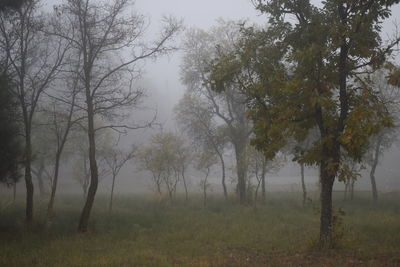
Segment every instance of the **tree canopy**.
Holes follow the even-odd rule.
[[[249,117],[253,120],[255,136],[253,144],[271,159],[291,139],[302,141],[307,137],[310,130],[317,126],[321,136],[297,159],[310,164],[319,164],[321,171],[321,245],[331,244],[332,216],[332,189],[335,178],[339,174],[345,155],[359,161],[367,148],[370,136],[377,133],[382,129],[393,125],[393,121],[370,84],[370,74],[382,66],[400,40],[397,36],[387,44],[381,38],[382,21],[391,15],[390,7],[400,1],[351,1],[331,0],[323,2],[321,7],[317,7],[307,0],[289,1],[266,1],[258,0],[257,9],[269,16],[269,25],[267,29],[244,28],[242,39],[234,52],[222,53],[215,61],[211,73],[214,90],[222,92],[233,83],[239,83],[244,94],[248,97]]]

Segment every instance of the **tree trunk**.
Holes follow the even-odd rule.
[[[262,196],[262,200],[265,204],[266,198],[266,182],[265,178],[266,176],[264,172],[261,178],[261,182]]]
[[[61,155],[59,151],[56,156],[56,160],[55,164],[53,181],[52,182],[51,193],[48,205],[47,214],[47,221],[50,221],[54,215],[53,210],[54,203],[57,186],[58,181],[59,169],[59,164]]]
[[[305,182],[304,171],[304,163],[300,163],[301,171],[301,180],[303,195],[303,206],[307,205],[306,204],[307,198],[307,194]]]
[[[93,107],[90,90],[86,90],[86,98],[88,110],[88,129],[89,151],[89,156],[90,172],[91,178],[86,200],[84,207],[82,211],[78,227],[78,231],[82,233],[87,232],[90,215],[94,201],[98,186],[98,171],[96,159],[96,146],[95,139],[94,118],[94,114]]]
[[[185,192],[185,200],[187,203],[188,199],[188,191],[186,181],[185,173],[185,169],[183,168],[182,167],[182,172],[181,174],[184,186]]]
[[[379,162],[379,155],[382,138],[379,136],[376,144],[374,153],[372,167],[371,165],[370,177],[372,189],[373,200],[376,201],[378,200],[378,194],[376,182],[375,175],[376,168]]]
[[[38,169],[37,173],[36,177],[38,181],[39,193],[41,197],[45,196],[46,194],[45,186],[44,185],[43,179],[44,163],[42,159],[40,163],[39,170]]]
[[[258,181],[255,192],[255,196],[254,200],[255,206],[258,200],[258,192],[260,187],[261,181],[263,179],[258,180]]]
[[[31,160],[32,162],[31,155],[31,146],[30,131],[27,129],[30,127],[25,127],[27,128],[26,133],[26,141],[25,146],[26,144],[25,153],[25,177],[24,175],[26,186],[26,192],[27,190],[26,197],[26,222],[30,225],[33,221],[33,200],[34,188],[32,180],[31,167]]]
[[[114,173],[113,176],[112,183],[111,192],[109,206],[109,213],[111,213],[112,212],[113,198],[114,189],[116,176]]]
[[[246,182],[247,166],[245,152],[245,144],[241,143],[239,139],[234,145],[236,157],[237,177],[238,177],[237,192],[238,190],[239,200],[240,204],[246,204]]]
[[[355,180],[353,180],[355,179],[351,180],[350,187],[350,199],[353,200],[354,198],[354,188]]]
[[[223,191],[225,199],[229,198],[228,197],[227,189],[225,179],[226,181],[225,161],[224,163],[224,159],[223,156],[218,150],[217,153],[219,157],[221,162],[222,178],[222,183]]]
[[[321,161],[321,178],[320,176],[321,184],[321,193],[320,197],[321,201],[320,227],[320,236],[319,243],[321,248],[326,247],[330,247],[332,244],[332,229],[333,225],[332,206],[332,191],[336,172],[328,169],[328,161]]]
[[[16,201],[17,188],[17,184],[18,183],[14,182],[13,187],[13,203],[17,202]]]
[[[203,204],[204,208],[206,206],[207,196],[207,183],[208,177],[210,170],[210,168],[207,168],[207,170],[203,185]]]

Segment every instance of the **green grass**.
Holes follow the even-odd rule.
[[[368,194],[359,193],[354,201],[342,201],[340,194],[335,201],[335,207],[344,211],[337,232],[343,235],[334,250],[320,251],[314,249],[319,229],[318,203],[312,203],[306,207],[302,207],[299,195],[295,193],[270,193],[266,205],[242,207],[212,195],[207,207],[202,206],[201,199],[194,197],[186,205],[181,199],[173,203],[162,203],[152,200],[152,196],[135,196],[121,195],[116,197],[113,215],[107,213],[107,196],[99,196],[92,214],[89,234],[77,234],[76,229],[82,203],[80,196],[63,196],[58,199],[56,207],[56,218],[50,226],[44,228],[45,201],[41,202],[35,210],[36,224],[28,231],[23,222],[24,209],[21,201],[0,212],[0,266],[242,266],[246,265],[273,266],[292,265],[315,266],[325,265],[329,266],[348,265],[373,266],[385,265],[390,266],[400,265],[400,195],[383,195],[378,203],[371,203]]]

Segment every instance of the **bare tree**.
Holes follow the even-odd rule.
[[[38,14],[38,5],[39,1],[33,0],[24,3],[15,11],[0,17],[0,30],[1,40],[0,45],[2,50],[6,52],[7,59],[6,62],[7,67],[15,85],[15,94],[19,101],[19,105],[21,110],[24,129],[25,149],[25,158],[24,162],[25,166],[26,200],[26,221],[29,223],[33,221],[33,193],[34,189],[32,179],[32,142],[31,138],[34,114],[36,113],[43,92],[51,85],[59,71],[66,53],[68,46],[62,39],[44,33],[45,20],[44,16]]]
[[[217,163],[217,158],[214,150],[203,150],[197,155],[197,159],[196,164],[195,166],[197,170],[201,171],[204,175],[205,176],[201,179],[199,184],[202,190],[203,196],[203,206],[206,206],[207,200],[207,191],[211,186],[208,181],[209,176],[212,166]]]
[[[76,54],[80,55],[81,67],[79,71],[80,81],[84,90],[84,99],[82,103],[87,113],[87,131],[89,146],[89,162],[91,178],[86,202],[82,211],[78,228],[78,232],[86,232],[90,215],[97,189],[99,173],[96,158],[96,135],[101,129],[111,128],[117,131],[147,127],[149,123],[128,125],[121,123],[120,119],[128,116],[128,109],[137,106],[143,96],[143,90],[134,87],[134,83],[140,74],[140,62],[147,58],[153,58],[161,54],[169,52],[175,48],[169,44],[180,28],[180,22],[171,18],[165,19],[166,25],[161,32],[159,39],[152,43],[145,45],[141,39],[145,29],[144,17],[137,14],[127,14],[126,10],[130,9],[130,0],[99,1],[81,0],[71,0],[59,8],[63,23],[59,27],[58,34],[71,42]],[[96,117],[100,117],[104,121],[110,122],[96,129],[94,123]]]
[[[135,148],[131,149],[130,151],[126,153],[121,150],[117,148],[111,148],[110,150],[106,151],[105,152],[105,161],[108,167],[112,176],[112,182],[110,198],[109,205],[109,212],[111,213],[112,211],[113,199],[115,184],[116,177],[117,177],[120,171],[125,164],[134,157],[136,150]]]
[[[257,182],[256,187],[254,194],[255,205],[258,200],[258,193],[261,186],[261,193],[262,200],[265,204],[266,196],[266,177],[267,173],[277,172],[282,166],[283,161],[283,157],[279,156],[276,157],[272,160],[268,160],[264,155],[264,154],[256,150],[253,146],[249,146],[247,151],[249,160],[249,181],[253,177],[255,177]]]

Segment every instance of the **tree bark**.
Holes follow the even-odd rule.
[[[235,144],[234,145],[236,156],[237,175],[238,179],[237,189],[239,197],[239,201],[241,205],[246,204],[246,181],[247,167],[245,155],[245,142],[241,142],[241,140],[236,140]]]
[[[52,182],[51,193],[48,205],[47,214],[47,221],[50,221],[52,218],[54,214],[53,210],[55,197],[57,187],[59,171],[59,165],[61,154],[58,152],[56,156],[56,160],[55,164],[53,181]]]
[[[111,192],[109,206],[109,213],[113,212],[112,211],[113,199],[114,189],[116,176],[114,173],[113,176],[112,183]]]
[[[203,204],[204,208],[206,206],[207,196],[207,183],[208,177],[210,170],[210,168],[207,168],[207,170],[205,178],[203,184]]]
[[[303,195],[303,206],[307,205],[306,204],[307,198],[307,194],[305,182],[304,171],[304,163],[300,163],[301,171],[301,180]]]
[[[320,227],[320,240],[319,238],[320,247],[328,247],[332,245],[332,229],[333,225],[332,206],[332,192],[335,176],[336,175],[332,175],[332,171],[328,170],[328,166],[327,162],[321,162],[321,197],[320,195],[321,200],[321,204]]]
[[[91,93],[88,89],[91,86],[86,86],[86,98],[88,110],[88,129],[89,151],[89,158],[90,172],[91,178],[86,200],[84,207],[82,211],[78,227],[78,231],[82,233],[87,232],[90,215],[94,201],[98,186],[98,169],[96,159],[95,129],[94,126],[94,114]]]
[[[188,199],[188,191],[186,182],[186,178],[184,172],[185,174],[185,170],[186,169],[182,168],[182,172],[181,174],[184,186],[185,192],[185,200],[187,203]]]
[[[225,179],[226,181],[225,161],[224,163],[224,160],[223,155],[217,150],[216,150],[221,162],[222,178],[222,183],[223,191],[225,199],[229,198],[228,197],[227,189]]]
[[[378,200],[378,194],[376,182],[375,175],[376,168],[379,162],[379,154],[382,140],[381,136],[380,138],[379,136],[376,144],[374,153],[372,167],[371,165],[370,177],[372,189],[373,200],[376,201]]]
[[[30,225],[33,221],[33,202],[34,186],[33,186],[31,170],[32,153],[30,133],[30,130],[27,130],[31,127],[27,127],[26,131],[25,144],[26,145],[25,150],[25,175],[24,175],[26,186],[26,222]]]

